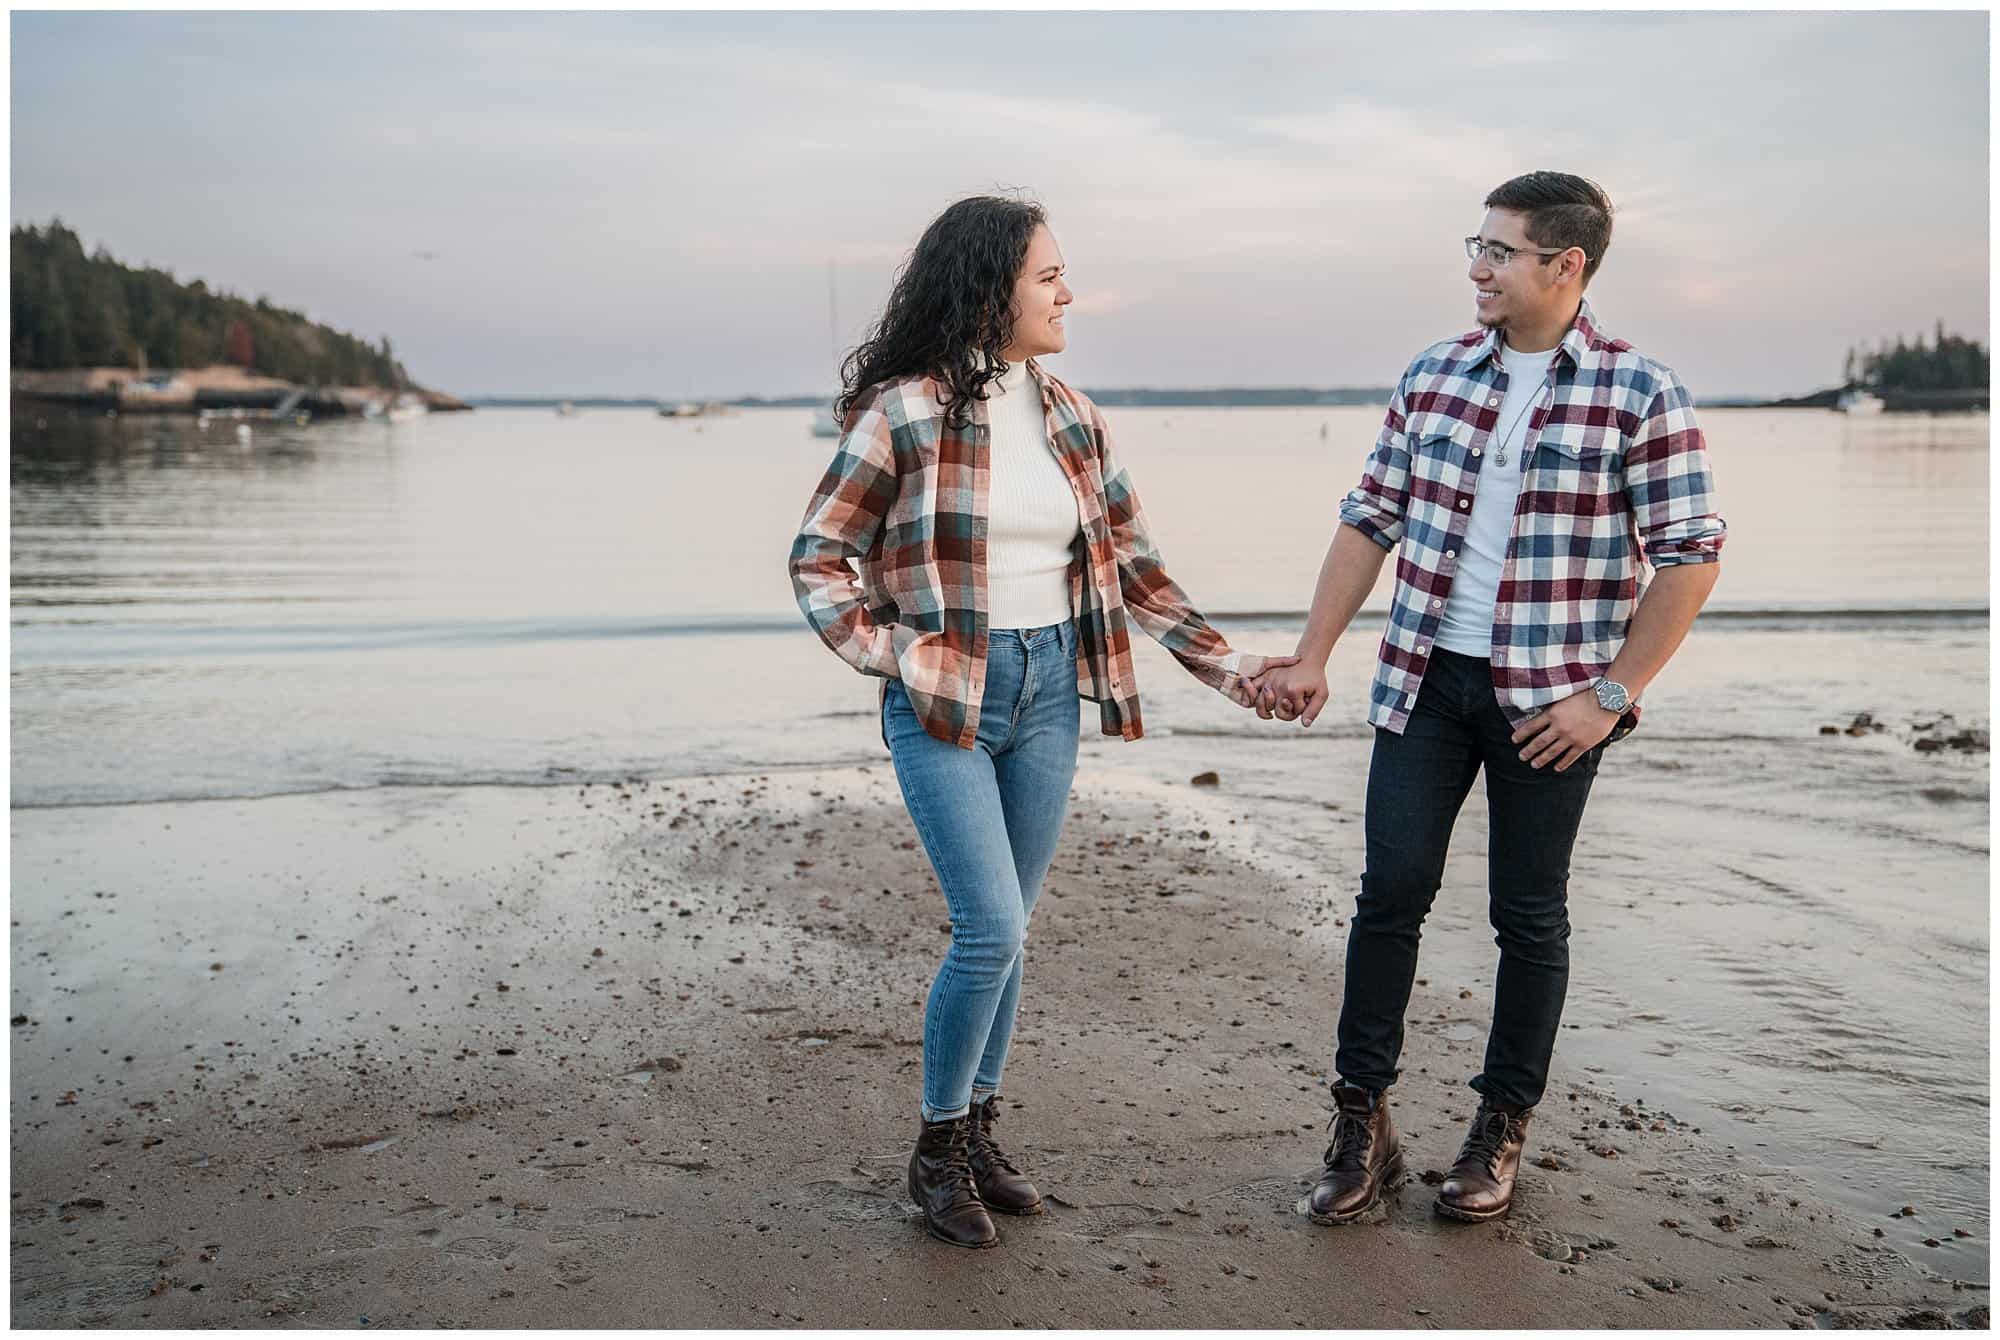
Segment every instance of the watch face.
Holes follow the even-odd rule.
[[[1605,710],[1623,713],[1629,706],[1629,696],[1623,687],[1607,680],[1600,680],[1596,687],[1596,695],[1601,707]]]

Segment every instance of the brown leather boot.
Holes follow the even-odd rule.
[[[992,1138],[992,1129],[997,1112],[997,1095],[974,1105],[970,1113],[969,1141],[970,1161],[978,1196],[989,1210],[1015,1215],[1036,1215],[1043,1213],[1042,1199],[1037,1189],[1015,1166]]]
[[[970,1248],[987,1248],[998,1244],[998,1234],[975,1188],[968,1147],[971,1119],[969,1114],[955,1118],[921,1124],[919,1139],[909,1165],[909,1193],[923,1214],[930,1235],[952,1245]]]
[[[1316,1224],[1336,1225],[1354,1221],[1378,1204],[1384,1192],[1402,1185],[1404,1166],[1400,1146],[1389,1116],[1386,1095],[1353,1085],[1337,1084],[1332,1090],[1338,1107],[1332,1122],[1332,1141],[1323,1155],[1324,1170],[1307,1203],[1308,1217]]]
[[[1483,1222],[1504,1216],[1509,1212],[1532,1109],[1516,1108],[1486,1100],[1481,1103],[1464,1144],[1433,1206],[1438,1214],[1469,1222]]]

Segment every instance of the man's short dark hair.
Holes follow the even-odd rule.
[[[1582,278],[1586,285],[1596,271],[1611,241],[1613,206],[1606,192],[1596,183],[1576,175],[1551,171],[1535,171],[1514,178],[1495,188],[1485,199],[1484,206],[1526,214],[1526,235],[1536,246],[1546,248],[1580,248],[1586,257]]]

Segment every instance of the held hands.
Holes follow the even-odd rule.
[[[1254,708],[1261,719],[1300,720],[1301,727],[1310,727],[1326,703],[1328,690],[1324,666],[1316,667],[1299,663],[1297,656],[1272,660],[1268,669],[1251,686],[1253,701],[1243,704]]]
[[[1553,762],[1555,771],[1563,772],[1575,761],[1607,738],[1620,719],[1620,715],[1600,707],[1593,689],[1586,689],[1553,704],[1515,731],[1511,738],[1518,745],[1525,745],[1518,756],[1538,770]]]
[[[1279,668],[1295,666],[1300,658],[1296,656],[1284,656],[1264,657],[1245,653],[1241,658],[1237,677],[1227,690],[1227,695],[1240,706],[1247,708],[1257,708],[1257,691],[1260,680]]]

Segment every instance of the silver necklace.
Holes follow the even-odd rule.
[[[1539,400],[1539,386],[1535,395],[1531,397],[1524,408],[1520,411],[1499,436],[1499,445],[1493,458],[1496,465],[1504,467],[1507,463],[1507,445],[1514,428],[1519,426],[1524,418],[1532,411]]]

